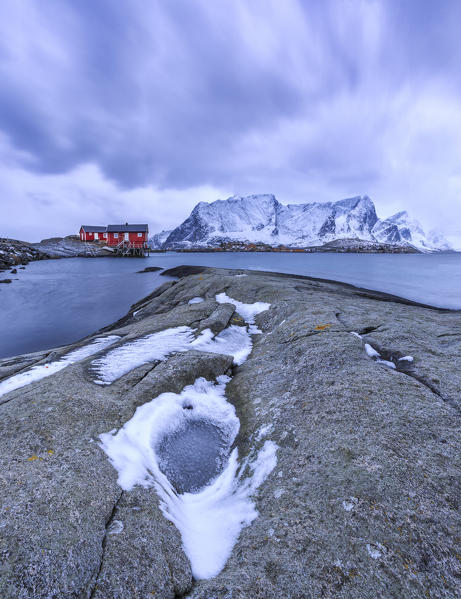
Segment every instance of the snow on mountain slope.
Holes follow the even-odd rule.
[[[417,246],[424,246],[424,242],[426,238],[421,226],[416,220],[410,218],[406,211],[402,211],[384,220],[380,221],[381,227],[388,227],[392,229],[395,242],[404,242],[406,241]],[[375,230],[374,234],[378,241],[381,241],[380,237],[382,236],[381,231]]]
[[[195,206],[189,218],[171,233],[167,240],[168,248],[179,243],[184,247],[198,245],[213,245],[221,239],[232,240],[247,240],[257,239],[264,242],[273,244],[276,240],[277,212],[281,206],[273,195],[259,195],[243,198],[235,196],[224,201],[218,200],[210,204],[201,202]]]
[[[430,230],[427,235],[427,239],[429,243],[431,248],[435,248],[439,250],[445,250],[445,251],[454,249],[451,243],[445,238],[443,234],[435,230]]]
[[[426,235],[421,225],[417,220],[410,217],[406,211],[401,211],[386,219],[378,221],[372,231],[372,233],[377,241],[387,243],[391,240],[395,243],[408,243],[416,247],[421,250],[447,250],[451,249],[447,240],[439,232],[431,231]]]
[[[165,230],[151,236],[149,239],[150,247],[153,249],[161,249],[164,243],[172,231],[170,230]]]
[[[318,246],[337,239],[354,239],[374,242],[406,245],[410,244],[420,249],[448,249],[448,243],[439,235],[426,236],[419,223],[415,220],[410,218],[406,212],[400,212],[384,220],[378,219],[374,204],[368,196],[358,196],[334,202],[283,205],[271,194],[245,196],[234,196],[226,200],[220,200],[210,203],[201,202],[195,206],[190,216],[165,239],[162,247],[174,249],[198,247],[215,247],[223,243],[236,241],[267,244],[272,246],[283,245],[294,247]]]

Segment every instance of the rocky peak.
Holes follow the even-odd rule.
[[[418,222],[410,217],[406,211],[402,211],[384,220],[379,219],[373,202],[367,195],[356,196],[335,202],[282,205],[273,194],[256,194],[247,196],[236,195],[224,200],[218,200],[210,203],[202,202],[197,204],[187,219],[169,235],[163,246],[173,249],[196,247],[216,247],[223,243],[235,242],[267,244],[271,246],[284,245],[290,247],[304,247],[321,245],[337,239],[354,239],[378,243],[412,245],[423,250],[446,249],[449,244],[439,236],[434,236],[429,240]]]

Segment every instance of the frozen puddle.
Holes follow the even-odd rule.
[[[258,516],[252,497],[265,479],[275,467],[277,446],[267,439],[258,452],[252,451],[247,459],[239,465],[237,448],[231,448],[239,430],[239,422],[233,406],[226,400],[225,389],[230,377],[220,376],[215,383],[201,378],[178,394],[164,393],[138,408],[132,418],[116,433],[111,432],[100,435],[100,444],[118,473],[118,484],[127,492],[136,485],[155,488],[159,496],[162,513],[180,530],[184,549],[190,561],[194,577],[198,579],[215,577],[224,566],[243,527],[247,526]],[[251,349],[251,339],[246,327],[230,327],[214,338],[211,331],[205,331],[194,341],[189,343],[191,348],[230,353],[222,348],[230,348],[242,363]]]
[[[229,453],[229,440],[217,424],[204,420],[192,419],[176,430],[165,435],[158,443],[155,449],[160,469],[167,477],[177,492],[197,492],[206,485],[222,471]],[[182,408],[192,410],[194,406],[190,405]]]
[[[0,396],[51,375],[59,371],[104,349],[121,338],[119,336],[114,335],[95,339],[92,343],[73,350],[58,360],[34,366],[28,370],[21,372],[6,379],[0,383]]]
[[[229,450],[239,430],[239,422],[232,405],[225,399],[225,387],[230,378],[221,376],[216,384],[201,378],[178,394],[165,393],[138,408],[132,418],[116,434],[108,433],[100,435],[100,445],[118,472],[118,483],[127,492],[137,485],[155,488],[160,498],[162,512],[180,531],[185,551],[190,561],[195,578],[209,578],[218,574],[225,564],[242,528],[249,525],[258,515],[251,497],[276,465],[276,445],[271,441],[266,441],[258,453],[239,467],[237,449]]]
[[[216,296],[217,303],[231,303],[236,306],[237,311],[245,320],[249,327],[242,327],[233,325],[225,329],[215,336],[210,329],[205,329],[196,339],[194,336],[195,330],[186,326],[172,328],[148,335],[142,338],[127,342],[119,346],[92,362],[91,369],[95,376],[94,382],[101,385],[109,385],[122,376],[134,369],[150,362],[164,360],[175,353],[192,350],[233,355],[234,363],[238,365],[243,363],[251,352],[252,346],[251,335],[261,333],[254,323],[255,316],[271,306],[267,303],[259,302],[252,304],[245,304],[229,297],[222,293]]]

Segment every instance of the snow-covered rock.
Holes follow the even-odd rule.
[[[408,243],[421,250],[447,250],[451,249],[449,244],[445,238],[439,233],[432,231],[426,235],[421,225],[417,220],[410,217],[406,211],[401,211],[386,219],[378,221],[373,228],[372,233],[377,241],[386,243],[390,242],[397,243]]]
[[[34,248],[31,244],[22,241],[6,238],[0,238],[0,271],[16,267],[21,264],[26,264],[32,261],[45,259],[49,257],[48,255],[39,249]]]
[[[368,196],[358,196],[334,202],[283,205],[271,194],[244,196],[234,196],[226,200],[218,200],[212,203],[200,202],[184,222],[163,239],[164,232],[155,236],[163,248],[181,249],[219,246],[224,243],[235,242],[260,243],[276,246],[302,247],[317,246],[339,239],[358,240],[406,246],[411,245],[423,250],[449,249],[448,243],[439,235],[426,236],[419,223],[402,211],[382,221],[378,218],[374,204]]]
[[[153,249],[161,249],[164,243],[172,231],[170,230],[164,230],[159,233],[157,233],[150,237],[149,240],[150,247]]]

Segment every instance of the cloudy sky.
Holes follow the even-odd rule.
[[[282,203],[329,201],[366,193],[374,200],[380,217],[405,208],[428,228],[437,228],[461,242],[461,58],[459,39],[461,1],[452,0],[189,0],[2,0],[0,26],[0,235],[34,241],[47,236],[75,233],[81,224],[106,224],[110,222],[148,222],[152,232],[178,225],[198,201],[211,201],[235,194],[274,193]]]

